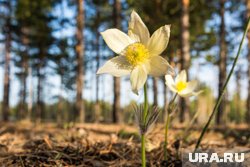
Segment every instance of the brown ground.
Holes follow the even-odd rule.
[[[20,122],[15,124],[0,124],[0,164],[3,166],[58,166],[113,166],[140,166],[140,137],[138,136],[137,129],[133,126],[117,125],[95,124],[82,124],[68,125],[63,128],[59,128],[54,124],[43,124],[38,126],[25,122]],[[182,150],[189,151],[193,150],[195,143],[200,133],[197,129],[192,129],[188,131],[186,139],[179,141],[185,128],[182,126],[171,128],[169,134],[169,158],[167,162],[163,161],[163,147],[164,131],[162,125],[157,125],[154,129],[148,136],[147,148],[148,152],[147,154],[148,166],[181,166],[181,162],[178,157]],[[246,126],[235,126],[233,127],[214,128],[207,133],[202,143],[203,148],[242,149],[250,152],[250,129]]]

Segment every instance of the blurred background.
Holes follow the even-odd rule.
[[[10,121],[29,120],[37,122],[55,122],[59,124],[71,122],[134,123],[133,104],[143,102],[143,92],[139,92],[139,96],[134,95],[131,90],[129,78],[114,78],[109,75],[96,75],[96,71],[106,61],[116,55],[107,47],[99,33],[105,30],[114,27],[126,32],[131,11],[135,10],[140,15],[147,26],[151,34],[162,25],[171,24],[171,37],[166,51],[162,54],[178,72],[183,69],[187,69],[189,79],[196,79],[200,82],[199,89],[205,90],[200,96],[189,99],[179,99],[175,121],[181,123],[186,122],[195,117],[198,125],[206,122],[225,80],[240,43],[247,17],[250,16],[250,0],[166,0],[39,0],[0,0],[0,81],[1,121]],[[235,71],[214,121],[218,125],[245,123],[250,121],[250,56],[250,44],[245,43]],[[164,83],[164,78],[154,78],[150,77],[148,83],[150,105],[157,105],[164,111],[160,121],[164,120],[165,109],[172,96],[171,92],[167,89]],[[247,39],[250,39],[250,31]]]

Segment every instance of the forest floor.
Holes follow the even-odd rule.
[[[20,166],[24,167],[29,166],[94,166],[105,167],[109,166],[113,167],[122,166],[140,166],[140,138],[136,126],[105,124],[80,124],[68,125],[63,128],[60,128],[54,124],[46,124],[36,125],[26,122],[20,122],[16,123],[0,124],[0,166]],[[181,125],[172,127],[169,132],[168,156],[168,160],[164,161],[163,149],[164,133],[163,125],[157,124],[154,129],[147,137],[147,166],[181,166],[182,161],[178,158],[185,152],[189,152],[193,151],[195,144],[200,133],[200,128],[191,128],[186,134],[184,139],[180,140],[183,136],[184,126]],[[238,125],[240,126],[220,127],[210,129],[203,140],[201,145],[203,149],[214,149],[222,151],[233,150],[238,150],[246,152],[245,159],[247,159],[245,163],[250,166],[250,129],[245,125]]]

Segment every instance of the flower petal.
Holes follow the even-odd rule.
[[[204,91],[200,91],[196,92],[193,92],[186,94],[179,93],[180,96],[182,97],[186,97],[197,96],[203,92]]]
[[[139,15],[134,11],[132,11],[131,15],[131,19],[129,23],[129,28],[128,33],[130,37],[138,42],[140,42],[146,45],[146,44],[148,41],[150,37],[150,35],[148,29],[141,19]]]
[[[151,54],[156,55],[160,55],[166,48],[168,44],[170,35],[170,25],[166,25],[159,28],[159,29],[154,32],[147,44],[149,50]]]
[[[116,77],[125,76],[123,75],[128,75],[131,71],[131,67],[129,63],[128,63],[126,58],[123,56],[117,56],[113,58],[106,62],[102,67],[98,69],[97,74],[101,74],[106,73],[110,74]]]
[[[184,97],[189,97],[193,96],[193,92],[185,93],[183,93],[179,92],[179,94],[178,92],[179,96]]]
[[[109,29],[107,30],[101,33],[101,34],[104,40],[109,47],[111,49],[116,53],[118,54],[122,52],[127,46],[135,42],[131,39],[130,38],[128,35],[121,31],[117,29]]]
[[[172,76],[170,75],[166,75],[165,78],[165,83],[169,88],[171,91],[176,92],[177,92],[177,90]]]
[[[187,83],[187,87],[183,90],[180,92],[179,93],[180,96],[185,97],[196,95],[195,94],[194,90],[196,89],[198,82],[196,80],[192,80],[194,81],[191,81]]]
[[[187,82],[187,74],[185,70],[182,70],[177,76],[175,80],[175,83],[182,82]],[[188,86],[188,85],[187,84],[187,86]]]
[[[184,90],[189,90],[194,91],[196,88],[198,84],[198,81],[197,80],[193,80],[187,83],[187,88]]]
[[[147,73],[145,68],[142,64],[142,66],[138,66],[133,69],[131,73],[130,79],[132,90],[134,93],[138,95],[138,90],[142,88],[146,81],[147,77]]]
[[[169,64],[163,57],[159,56],[152,56],[151,58],[150,56],[149,63],[147,65],[147,69],[149,74],[155,77],[164,76],[162,75],[170,74],[174,74],[174,69]]]
[[[203,94],[203,90],[201,90],[197,92],[193,92],[193,96],[197,96],[201,94],[202,92]]]

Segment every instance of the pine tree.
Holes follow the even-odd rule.
[[[121,82],[120,78],[116,77],[114,77],[114,95],[113,106],[112,117],[113,123],[116,123],[122,121],[119,118],[119,112],[121,111],[120,106],[120,89]],[[121,9],[121,4],[120,0],[114,0],[113,7],[113,13],[114,23],[114,27],[119,28],[117,29],[121,28],[121,15],[120,17]]]
[[[77,70],[76,82],[77,90],[76,101],[76,105],[77,111],[79,115],[79,120],[80,122],[84,122],[85,120],[85,116],[84,105],[82,97],[82,95],[84,84],[84,68],[83,64],[84,60],[84,38],[83,34],[84,28],[84,1],[82,0],[76,0],[77,8],[77,15],[76,20],[77,24],[76,35],[77,42],[76,49]]]
[[[76,116],[73,114],[69,114],[73,112],[68,110],[66,113],[64,109],[65,105],[65,102],[67,102],[67,98],[63,96],[64,93],[74,91],[73,84],[74,86],[75,76],[75,68],[76,66],[74,62],[75,58],[73,52],[74,54],[74,44],[70,44],[70,42],[68,41],[75,39],[73,38],[75,37],[66,35],[62,32],[70,25],[71,25],[71,18],[68,18],[65,14],[65,6],[72,6],[75,4],[72,2],[68,2],[64,0],[59,0],[57,1],[53,1],[53,6],[59,8],[60,14],[53,19],[57,22],[54,22],[53,28],[54,32],[59,32],[60,35],[55,38],[55,47],[58,49],[53,49],[57,51],[57,52],[50,56],[50,60],[55,63],[56,66],[52,66],[53,71],[53,75],[58,75],[60,79],[59,90],[58,94],[53,97],[58,100],[57,102],[56,111],[57,109],[56,116],[56,121],[58,126],[62,126],[63,122],[68,121],[69,121],[69,115],[71,115]]]
[[[8,1],[2,1],[1,4],[7,11],[7,13],[3,14],[3,28],[4,42],[5,42],[4,46],[5,50],[4,65],[4,78],[3,83],[4,81],[3,96],[2,117],[4,121],[8,121],[9,119],[9,115],[10,109],[9,105],[10,91],[10,69],[11,53],[12,30],[12,22],[11,24],[12,18],[11,20],[12,13],[11,2],[7,0]]]
[[[29,1],[25,0],[21,0],[23,1],[18,1],[16,6],[15,17],[17,23],[15,29],[16,37],[15,41],[19,46],[16,52],[17,55],[14,60],[15,62],[16,67],[20,68],[19,72],[16,72],[16,74],[20,80],[21,83],[19,108],[20,108],[17,114],[19,118],[23,118],[29,116],[26,112],[27,110],[26,106],[27,84],[26,80],[27,80],[29,64],[29,57],[28,53],[29,47],[29,25],[29,17],[23,13],[23,10],[27,10]]]
[[[96,72],[99,68],[100,64],[100,37],[99,33],[98,29],[99,31],[100,21],[100,15],[101,15],[99,7],[101,6],[98,6],[96,10],[97,10],[96,13],[97,11],[96,18],[96,33],[95,31],[96,37],[95,41],[96,51]],[[95,122],[99,122],[100,120],[101,115],[99,99],[99,84],[100,78],[98,74],[96,77],[96,93],[95,110]]]
[[[226,70],[227,52],[227,48],[225,38],[226,33],[225,26],[225,0],[220,0],[220,17],[221,21],[220,28],[219,36],[220,40],[219,44],[220,46],[220,50],[219,67],[219,80],[218,91],[218,95],[220,95],[222,91],[223,86],[225,82],[226,76]],[[216,122],[217,124],[221,124],[223,120],[222,121],[223,112],[225,109],[225,105],[226,103],[225,98],[223,98],[218,108],[217,116],[216,118]]]
[[[51,55],[49,50],[54,41],[52,34],[52,28],[48,25],[52,20],[51,11],[53,4],[49,1],[40,1],[24,0],[19,2],[21,6],[19,16],[21,16],[24,10],[26,11],[22,17],[22,19],[27,21],[27,24],[25,26],[29,30],[27,36],[29,41],[28,48],[33,51],[29,53],[29,59],[33,74],[36,75],[37,80],[36,97],[37,102],[36,107],[36,122],[40,122],[45,115],[44,111],[43,92],[45,81],[46,73],[45,69],[48,63],[49,59]]]
[[[180,40],[181,46],[181,59],[180,57],[181,70],[186,70],[188,75],[188,71],[190,64],[191,59],[190,54],[190,41],[189,22],[189,7],[190,3],[189,0],[182,0],[181,7],[181,16],[180,20],[181,26],[181,42]],[[180,122],[184,122],[185,116],[184,118],[185,113],[189,113],[188,101],[184,98],[181,98],[180,101]]]

